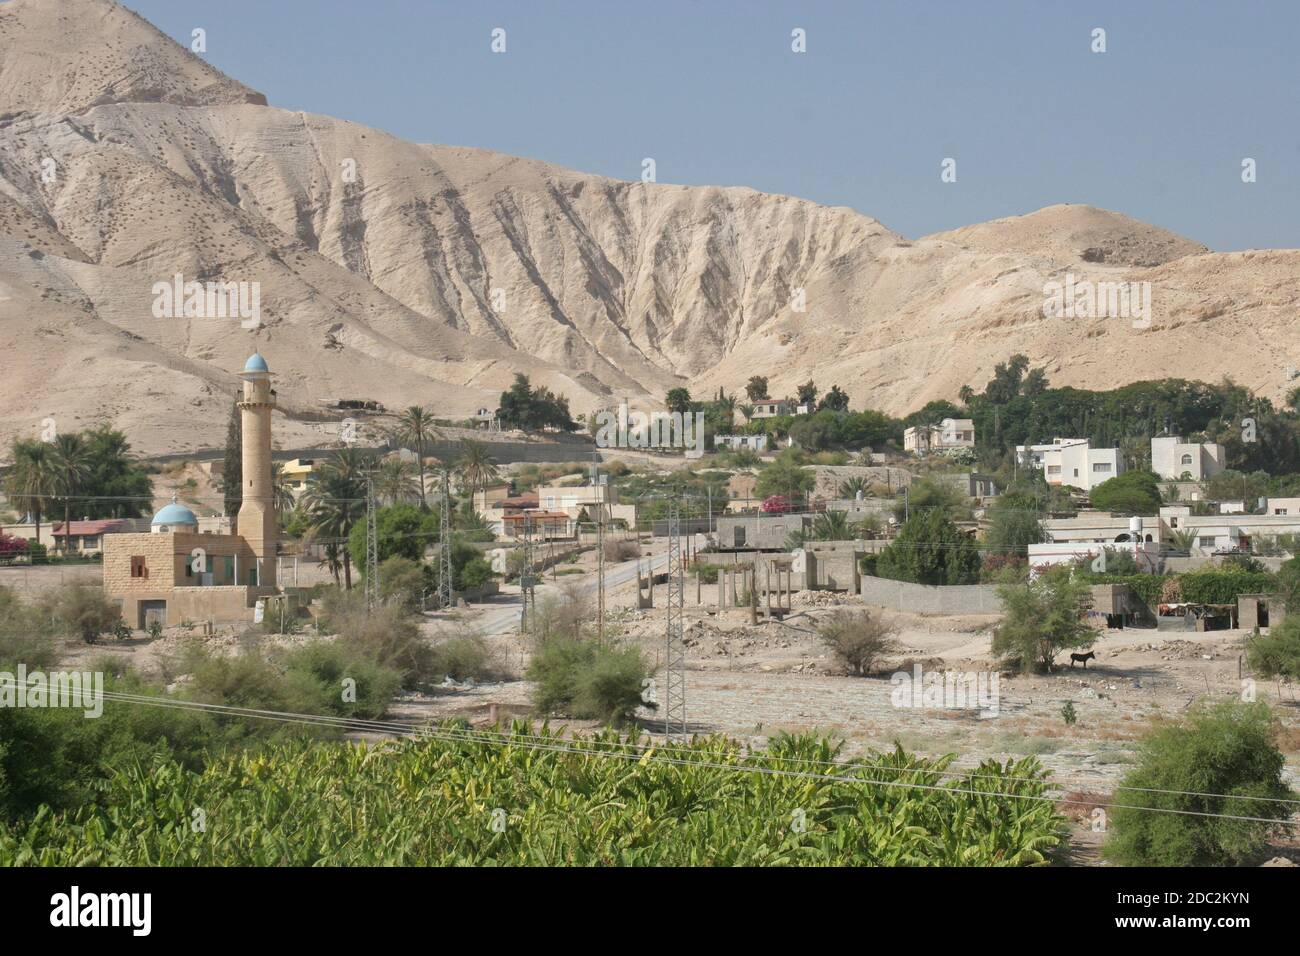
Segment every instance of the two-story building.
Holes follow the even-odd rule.
[[[1124,472],[1124,459],[1117,448],[1093,449],[1087,439],[1071,439],[1055,438],[1052,443],[1016,447],[1016,455],[1021,464],[1043,470],[1048,484],[1075,487],[1086,491]]]

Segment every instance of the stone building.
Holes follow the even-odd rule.
[[[123,533],[104,536],[103,570],[105,594],[120,603],[125,622],[140,629],[155,621],[164,626],[185,621],[251,621],[257,601],[276,593],[277,528],[271,474],[271,416],[275,405],[268,366],[260,354],[251,355],[239,376],[244,380],[242,400],[238,404],[242,420],[242,501],[234,533],[200,532],[196,515],[174,499],[153,517],[149,533]]]

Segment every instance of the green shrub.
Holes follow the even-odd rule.
[[[643,703],[642,692],[649,673],[644,657],[636,647],[605,645],[558,635],[546,641],[530,662],[526,677],[536,684],[533,699],[534,706],[539,713],[558,713],[582,719],[597,719],[612,724],[625,723]]]
[[[1296,799],[1296,795],[1282,782],[1283,756],[1276,745],[1274,720],[1266,704],[1229,700],[1193,712],[1180,723],[1156,730],[1144,740],[1136,767],[1124,777],[1110,815],[1110,836],[1103,852],[1123,865],[1197,866],[1246,864],[1265,844],[1274,824],[1222,818],[1226,815],[1283,820],[1292,814],[1294,806],[1270,801]]]
[[[1291,613],[1286,616],[1281,623],[1270,628],[1269,633],[1253,636],[1247,640],[1247,661],[1254,674],[1267,678],[1282,676],[1300,679],[1300,614]]]
[[[432,673],[460,681],[472,678],[476,681],[489,681],[498,679],[501,675],[483,638],[477,635],[463,635],[442,640],[433,647]]]

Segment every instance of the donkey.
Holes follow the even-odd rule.
[[[1090,651],[1084,654],[1072,653],[1070,654],[1072,669],[1076,662],[1082,662],[1085,670],[1087,668],[1087,661],[1096,657],[1095,652]]]

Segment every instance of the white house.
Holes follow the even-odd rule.
[[[1224,470],[1226,458],[1225,447],[1217,443],[1187,443],[1177,436],[1159,436],[1151,438],[1151,454],[1152,470],[1162,478],[1176,480],[1188,473],[1192,481],[1203,481]]]
[[[1285,497],[1273,498],[1265,498],[1264,514],[1269,515],[1300,516],[1300,497]]]
[[[1118,448],[1092,449],[1088,440],[1056,438],[1051,444],[1017,446],[1016,455],[1021,462],[1043,470],[1048,484],[1071,486],[1087,491],[1125,471],[1123,460]]]
[[[904,450],[923,455],[928,452],[945,452],[957,449],[974,447],[975,442],[973,420],[946,418],[936,425],[913,426],[904,431]]]
[[[743,448],[759,453],[764,452],[767,448],[768,437],[765,433],[758,435],[714,435],[715,449],[724,448],[733,451]]]

